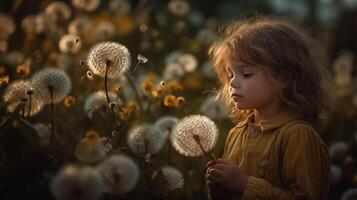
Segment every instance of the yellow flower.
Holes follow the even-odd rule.
[[[90,130],[85,133],[86,137],[86,143],[90,145],[94,145],[99,143],[100,141],[100,136],[98,132],[97,134],[97,132],[93,130]]]
[[[0,86],[4,86],[8,84],[9,82],[9,76],[7,75],[5,76],[0,77]]]
[[[24,65],[19,65],[16,69],[16,73],[21,76],[24,77],[28,76],[30,73],[30,67],[28,65],[22,64]]]
[[[164,106],[171,107],[175,107],[176,103],[176,97],[173,95],[167,95],[164,97],[163,104],[164,102]]]
[[[127,107],[130,112],[134,112],[136,110],[137,106],[137,104],[133,102],[129,102],[127,106]]]
[[[171,91],[172,92],[179,92],[183,91],[183,86],[176,80],[172,80],[166,83],[166,85],[167,89]]]
[[[175,107],[180,108],[178,107],[182,107],[185,102],[185,98],[181,96],[177,98],[175,103]]]
[[[141,85],[141,89],[144,94],[147,94],[151,92],[153,86],[153,82],[149,80],[150,81],[144,81]]]
[[[68,108],[69,108],[75,105],[76,101],[76,99],[72,96],[67,96],[64,101],[64,106]]]

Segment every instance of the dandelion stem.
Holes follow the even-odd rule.
[[[108,73],[110,65],[110,60],[107,60],[106,65],[106,69],[104,82],[105,86],[105,92],[108,104],[110,104],[110,101],[108,93],[107,84]]]
[[[27,94],[29,95],[29,105],[28,112],[27,116],[30,117],[31,108],[32,104],[32,99],[31,94]]]
[[[200,139],[198,135],[193,135],[193,138],[194,140],[198,145],[205,156],[211,160],[216,160],[215,156],[206,152],[202,145],[200,141]]]
[[[52,144],[54,144],[55,140],[54,133],[54,107],[53,92],[53,86],[48,86],[49,94],[50,92],[51,102],[50,111],[51,127],[51,137],[50,139]]]
[[[140,64],[141,63],[139,60],[138,62],[134,68],[130,73],[130,76],[133,76],[136,70]]]
[[[151,98],[149,99],[148,104],[145,111],[144,116],[146,116],[148,112],[150,107],[153,100],[153,97],[149,97]]]
[[[134,83],[129,74],[125,72],[125,75],[128,81],[128,82],[134,93],[136,100],[138,103],[139,108],[141,115],[142,119],[144,116],[143,105],[137,89],[136,88]]]

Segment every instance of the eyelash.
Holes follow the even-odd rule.
[[[241,74],[243,78],[249,78],[255,74],[252,73],[243,73]],[[229,79],[233,78],[233,74],[229,73],[228,72],[228,77]]]

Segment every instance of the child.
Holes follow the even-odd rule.
[[[270,199],[274,200],[303,199],[322,200],[328,198],[330,179],[330,160],[326,146],[314,129],[311,124],[317,121],[320,115],[329,108],[327,90],[327,71],[323,66],[321,58],[316,54],[322,51],[316,50],[317,44],[314,40],[304,34],[292,23],[282,19],[257,17],[257,18],[234,22],[226,28],[222,39],[211,47],[210,54],[213,60],[215,69],[222,84],[218,94],[230,108],[234,117],[241,120],[228,134],[222,159],[207,162],[206,182],[211,191],[211,195],[226,199]]]

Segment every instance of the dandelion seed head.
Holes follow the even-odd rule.
[[[338,181],[340,180],[342,176],[342,172],[341,168],[335,165],[332,165],[330,171],[331,171],[332,179],[331,181],[334,183],[340,182]]]
[[[45,103],[50,104],[51,102],[51,97],[49,89],[50,86],[52,88],[53,98],[54,103],[58,103],[62,100],[68,95],[72,88],[72,83],[70,78],[67,74],[67,73],[62,70],[54,68],[45,68],[35,73],[32,78],[33,88],[34,86],[35,91],[37,91]]]
[[[145,124],[140,125],[129,130],[129,133],[127,138],[127,142],[130,149],[133,152],[140,155],[151,154],[156,154],[163,146],[165,142],[166,138],[166,137],[165,133],[158,130],[155,126],[149,124],[143,123]]]
[[[348,144],[345,142],[341,141],[330,145],[329,148],[329,154],[332,160],[333,159],[341,159],[347,154],[348,148]]]
[[[105,187],[105,191],[108,192],[118,194],[124,194],[129,192],[135,188],[138,183],[140,175],[139,172],[139,168],[135,162],[129,157],[124,155],[114,155],[102,162],[97,166],[97,170],[98,170],[104,182]]]
[[[181,64],[176,63],[172,63],[167,65],[166,66],[163,73],[163,78],[166,80],[176,79],[180,79],[185,73],[185,70]]]
[[[106,72],[107,62],[109,62],[108,77],[113,78],[119,76],[123,72],[129,69],[130,63],[130,54],[127,48],[119,43],[111,42],[104,42],[95,45],[90,51],[88,58],[88,65],[90,70],[94,72],[94,74],[104,77]]]
[[[129,0],[112,0],[111,2],[110,0],[109,6],[109,10],[112,12],[122,14],[128,14],[131,10],[131,6],[129,2],[127,1]]]
[[[205,116],[201,115],[191,115],[186,117],[179,121],[171,135],[171,142],[174,148],[181,154],[192,157],[196,157],[202,155],[203,153],[198,145],[193,138],[194,134],[198,136],[203,147],[206,152],[209,152],[215,145],[217,141],[218,137],[218,130],[216,124],[212,120]]]
[[[99,23],[94,26],[93,34],[95,41],[100,42],[98,41],[102,41],[109,40],[115,36],[116,32],[116,28],[114,24],[112,22],[108,21],[100,21]]]
[[[5,40],[14,32],[16,27],[13,18],[5,14],[0,12],[0,41]]]
[[[214,70],[213,65],[211,61],[206,61],[202,66],[201,71],[204,77],[211,79],[216,79],[217,77],[217,76]]]
[[[45,9],[45,13],[49,18],[50,19],[56,22],[68,20],[71,16],[71,11],[70,7],[66,4],[62,2],[58,1],[52,1]]]
[[[167,135],[173,131],[175,125],[177,124],[178,120],[176,117],[170,116],[164,116],[166,117],[162,117],[157,120],[154,125],[158,130],[164,133]]]
[[[217,40],[218,36],[213,32],[215,31],[208,29],[200,29],[202,30],[198,31],[197,36],[196,36],[198,40],[208,46],[212,44],[213,42]]]
[[[89,31],[90,31],[91,27],[91,22],[89,18],[87,17],[79,17],[75,19],[69,24],[69,25],[67,29],[68,33],[74,35],[82,36]]]
[[[100,3],[100,0],[72,0],[72,3],[75,8],[89,12],[93,11],[97,9]]]
[[[184,184],[184,178],[181,172],[177,169],[173,167],[166,166],[161,168],[162,172],[163,172],[164,178],[167,184],[167,186],[169,190],[170,191],[175,190],[173,189],[183,188]],[[154,172],[152,178],[156,178],[158,171]]]
[[[190,54],[185,54],[181,55],[178,59],[178,63],[182,65],[186,73],[187,72],[192,72],[196,70],[197,66],[197,59],[194,55]]]
[[[50,187],[52,193],[57,199],[62,200],[95,200],[100,198],[103,192],[104,186],[100,176],[97,171],[92,168],[88,167],[80,167],[73,165],[67,165],[60,170],[55,176],[52,181]]]
[[[173,14],[179,16],[186,16],[189,12],[191,8],[190,9],[190,4],[185,0],[171,0],[168,5],[168,10]]]
[[[100,91],[95,92],[88,96],[85,101],[84,106],[84,110],[87,116],[87,117],[91,119],[93,117],[93,113],[97,110],[101,108],[108,108],[109,104],[108,104],[106,96],[105,91],[100,90]],[[123,105],[122,100],[114,93],[109,91],[108,94],[110,102],[113,102],[117,104],[115,105]]]
[[[341,200],[353,200],[357,199],[357,188],[355,187],[356,188],[352,188],[345,191],[342,195]]]
[[[72,53],[74,54],[78,52],[81,48],[82,44],[81,40],[77,35],[67,34],[62,37],[59,42],[59,48],[62,53]]]
[[[87,137],[83,139],[76,145],[75,150],[75,155],[79,161],[93,163],[91,162],[96,162],[104,159],[110,151],[112,148],[111,144],[108,143],[109,139],[105,137],[95,138],[98,136],[88,136],[87,134]]]
[[[28,99],[29,99],[27,92],[31,90],[31,91],[35,92],[31,95],[31,107],[30,116],[33,116],[37,114],[42,111],[45,104],[42,100],[40,94],[33,90],[34,88],[30,81],[22,80],[17,80],[10,83],[5,90],[3,97],[4,102],[8,104],[7,109],[10,112],[14,112],[16,108],[20,105],[23,98]],[[25,104],[25,113],[24,113],[27,118],[28,115],[29,106],[29,102],[28,100]]]
[[[44,32],[46,27],[46,23],[45,18],[41,15],[30,15],[28,16],[27,16],[22,20],[21,25],[23,29],[26,33],[34,33],[36,34]]]
[[[228,116],[228,112],[225,106],[220,100],[216,100],[216,98],[214,97],[209,97],[203,102],[200,108],[200,110],[203,114],[207,116],[213,120],[220,120],[227,117]]]

